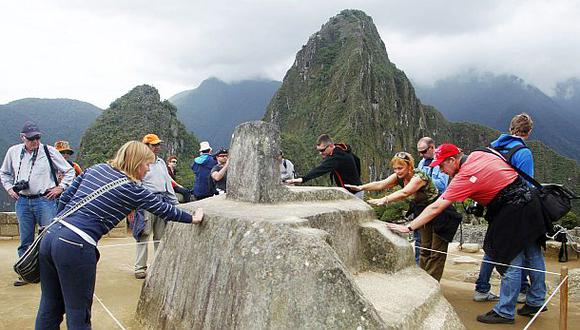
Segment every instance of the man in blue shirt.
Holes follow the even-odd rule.
[[[435,142],[431,137],[422,137],[417,144],[417,151],[422,157],[422,158],[417,167],[423,171],[434,183],[440,195],[444,192],[447,187],[449,180],[449,176],[441,171],[439,166],[431,167],[429,166],[433,160],[436,147]],[[421,244],[421,240],[420,231],[416,230],[414,231],[415,245],[416,248],[415,253],[415,258],[417,265],[419,262],[420,252],[418,248]]]
[[[439,166],[431,167],[429,166],[433,160],[434,154],[436,147],[435,143],[433,139],[429,137],[423,137],[418,141],[417,145],[417,149],[422,158],[417,167],[422,170],[425,174],[431,178],[438,190],[440,195],[444,192],[447,187],[449,181],[449,177],[446,173],[441,172]]]
[[[215,190],[210,185],[210,179],[211,172],[214,166],[217,165],[217,161],[211,153],[212,149],[208,141],[204,141],[200,143],[200,156],[196,157],[191,167],[195,174],[195,180],[193,188],[193,194],[196,200],[200,200],[215,195]]]

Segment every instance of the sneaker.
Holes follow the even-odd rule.
[[[146,271],[142,270],[140,271],[136,271],[134,275],[136,279],[145,279],[146,277]]]
[[[18,278],[13,284],[15,287],[22,286],[29,284],[29,283],[23,280],[21,279],[23,278]]]
[[[475,293],[473,299],[474,301],[479,302],[493,301],[497,301],[499,300],[499,296],[496,295],[490,291],[485,293],[480,293],[482,292],[475,291]]]
[[[517,299],[517,303],[525,303],[526,301],[526,293],[522,292],[521,291],[518,295]]]
[[[536,314],[539,310],[541,306],[536,306],[538,307],[532,306],[531,306],[526,303],[523,307],[517,310],[517,314],[523,316],[532,316]],[[541,312],[543,312],[547,311],[547,310],[546,306]]]
[[[493,310],[492,310],[484,314],[477,316],[477,321],[484,323],[491,324],[514,324],[514,319],[511,319],[503,317],[498,314]]]

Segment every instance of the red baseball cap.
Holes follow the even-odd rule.
[[[434,158],[432,162],[431,162],[429,166],[432,167],[438,166],[442,162],[449,157],[454,156],[460,153],[461,151],[458,147],[453,144],[449,143],[448,143],[440,145],[435,151],[434,154]]]

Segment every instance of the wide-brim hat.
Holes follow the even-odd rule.
[[[68,153],[72,155],[74,152],[71,148],[69,142],[64,140],[62,140],[55,142],[55,145],[54,145],[57,150],[62,153]]]
[[[200,151],[210,150],[211,148],[211,147],[208,141],[203,141],[200,143],[200,147],[199,151],[202,152]]]

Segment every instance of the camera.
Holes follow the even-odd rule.
[[[484,206],[480,205],[479,203],[474,201],[469,206],[465,207],[465,211],[467,214],[471,214],[477,217],[482,217],[484,213]]]
[[[16,182],[13,187],[13,191],[17,193],[23,190],[29,189],[29,182],[24,180],[22,180],[17,182]]]

